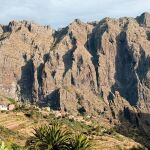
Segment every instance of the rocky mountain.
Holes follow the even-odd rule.
[[[128,18],[126,17],[117,19],[105,18],[98,22],[94,22],[84,23],[77,19],[68,26],[56,31],[47,26],[43,26],[27,21],[13,21],[6,25],[0,25],[0,94],[4,96],[10,97],[23,102],[28,102],[42,106],[50,106],[52,109],[64,111],[75,114],[81,114],[86,113],[90,115],[95,115],[99,117],[105,118],[110,122],[114,122],[114,120],[120,120],[120,118],[125,118],[141,127],[146,133],[148,136],[150,129],[150,72],[150,13],[143,13],[142,15],[135,18]]]

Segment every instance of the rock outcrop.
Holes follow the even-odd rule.
[[[136,18],[128,18],[126,17],[118,19],[105,18],[99,22],[84,23],[77,19],[68,26],[57,31],[53,30],[48,26],[41,26],[31,22],[23,21],[17,22],[13,21],[8,24],[10,25],[0,25],[0,94],[24,102],[37,103],[42,106],[49,106],[55,110],[61,110],[73,113],[82,113],[95,114],[109,119],[116,118],[119,111],[126,111],[128,109],[135,112],[139,111],[146,114],[150,114],[150,14],[145,13]]]

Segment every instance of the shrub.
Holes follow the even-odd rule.
[[[12,150],[21,150],[21,147],[15,143],[14,142],[11,146]]]
[[[0,150],[8,150],[8,149],[4,142],[2,141],[0,141]]]
[[[88,150],[90,147],[90,143],[87,137],[81,134],[76,136],[75,137],[75,138],[71,140],[70,149],[71,150]]]
[[[67,150],[68,148],[70,137],[70,133],[66,130],[62,130],[60,129],[60,125],[56,123],[55,122],[52,126],[48,126],[46,125],[37,129],[34,129],[34,136],[30,137],[27,141],[26,143],[26,147],[30,150],[36,149],[43,150],[47,150],[45,149],[52,150]]]
[[[28,150],[32,150],[36,149],[41,150],[88,150],[90,147],[90,143],[87,137],[81,134],[74,137],[72,136],[73,134],[66,129],[62,129],[60,125],[57,123],[51,123],[53,124],[48,126],[46,125],[37,129],[34,129],[34,136],[29,137],[27,141],[26,142],[26,147]]]

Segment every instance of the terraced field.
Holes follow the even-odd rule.
[[[18,113],[12,112],[7,113],[9,112],[5,113],[0,113],[0,125],[1,129],[0,132],[1,138],[9,142],[13,142],[19,144],[24,145],[25,142],[27,137],[29,137],[32,133],[33,128],[35,125],[34,121],[31,119],[27,118],[24,114],[25,113],[18,112],[20,113],[16,112]],[[3,136],[4,135],[6,136]]]
[[[44,118],[43,116],[41,117],[37,112],[31,117],[27,116],[26,113],[20,112],[0,112],[0,139],[1,139],[10,143],[16,143],[16,144],[24,146],[26,140],[31,134],[32,136],[33,128],[33,127],[37,127],[43,124],[45,124],[54,119],[53,117],[49,116],[49,118]],[[128,150],[133,147],[139,147],[140,145],[141,144],[137,143],[131,139],[123,136],[117,133],[113,134],[110,135],[106,134],[105,134],[101,136],[92,135],[92,133],[89,137],[91,138],[92,142],[92,149],[95,150],[113,150],[111,149],[118,150]],[[84,123],[82,123],[79,121],[71,122],[67,119],[60,119],[59,121],[67,125],[68,126],[72,126],[72,129],[73,127],[75,131],[85,130],[86,131],[88,127],[89,126]],[[38,114],[39,116],[36,116]]]
[[[107,135],[95,138],[92,142],[93,148],[93,150],[132,150],[134,147],[136,150],[140,149],[141,145],[138,143],[137,143],[134,141],[128,138],[118,134],[117,136],[113,136]]]

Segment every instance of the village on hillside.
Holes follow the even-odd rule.
[[[0,96],[0,111],[10,111],[15,109],[15,104],[13,104],[10,100],[9,102],[9,98],[6,98],[2,96]]]

